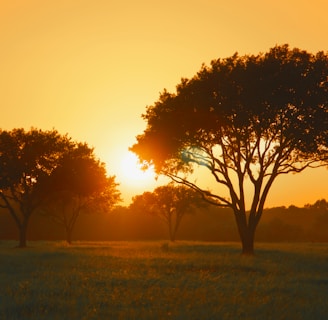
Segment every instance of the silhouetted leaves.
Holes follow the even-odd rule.
[[[60,136],[56,130],[44,131],[33,129],[27,132],[23,129],[15,129],[11,131],[0,131],[0,206],[8,210],[15,222],[19,230],[20,239],[18,245],[22,247],[26,246],[26,232],[28,223],[31,215],[41,204],[45,199],[46,195],[42,187],[43,183],[55,168],[62,154],[70,143],[70,140],[65,136]]]
[[[88,199],[91,204],[91,197],[94,204],[100,199],[99,205],[106,204],[107,208],[113,206],[119,199],[119,193],[116,188],[114,177],[107,177],[104,165],[95,159],[93,152],[86,144],[76,143],[66,136],[60,135],[56,130],[44,131],[31,128],[30,132],[23,129],[15,129],[11,131],[0,131],[0,207],[7,209],[14,220],[19,230],[19,246],[26,247],[26,235],[28,223],[31,216],[37,209],[43,208],[51,202],[69,203],[74,197],[79,200],[79,211],[82,204],[81,199]]]
[[[248,242],[251,247],[255,230],[261,216],[265,201],[273,182],[278,175],[293,172],[300,172],[306,168],[320,166],[328,159],[328,59],[326,54],[319,52],[315,55],[299,49],[291,49],[286,45],[274,47],[264,54],[240,56],[236,54],[229,58],[213,60],[209,67],[203,65],[200,71],[191,79],[182,79],[180,84],[176,86],[176,93],[170,93],[165,90],[154,105],[148,107],[143,117],[147,122],[147,127],[143,134],[137,137],[137,143],[130,148],[143,160],[154,165],[157,172],[168,176],[201,192],[208,201],[224,206],[229,206],[234,210],[243,244]],[[207,168],[218,184],[225,188],[230,198],[200,189],[197,183],[192,182],[180,172],[186,173],[195,168],[195,164]],[[254,191],[249,214],[246,219],[245,180],[250,181]]]
[[[205,206],[204,201],[198,193],[184,186],[176,186],[169,184],[169,185],[157,187],[153,192],[145,192],[141,195],[134,196],[130,209],[137,212],[147,212],[150,214],[156,215],[161,218],[168,227],[170,240],[174,241],[182,219],[185,214],[192,211],[197,207]]]
[[[114,176],[108,178],[106,174],[105,164],[96,159],[92,149],[85,144],[75,143],[65,152],[59,161],[57,166],[48,178],[46,185],[43,186],[49,195],[46,202],[43,207],[44,211],[56,222],[65,227],[67,242],[71,244],[72,238],[72,233],[78,218],[82,212],[101,211],[107,212],[113,208],[120,200],[120,193],[117,189],[117,184]]]

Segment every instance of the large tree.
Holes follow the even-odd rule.
[[[60,135],[56,130],[48,131],[44,131],[33,129],[26,131],[23,129],[15,129],[11,131],[0,131],[0,207],[7,209],[17,225],[19,232],[19,247],[26,247],[27,228],[31,216],[42,204],[48,196],[44,191],[43,185],[51,173],[57,166],[60,158],[71,143],[69,137]]]
[[[320,166],[327,160],[328,112],[328,58],[324,52],[313,54],[297,49],[290,49],[288,45],[274,47],[267,52],[256,55],[239,56],[237,53],[231,57],[212,61],[210,67],[203,65],[200,71],[191,79],[182,79],[174,94],[164,90],[156,104],[148,107],[143,117],[148,122],[144,133],[137,137],[137,143],[130,148],[144,162],[153,165],[158,173],[167,175],[175,181],[195,189],[208,201],[217,205],[232,208],[242,244],[242,253],[253,254],[255,230],[260,220],[270,188],[277,177],[284,174],[300,172],[307,168]],[[199,167],[204,167],[216,183],[217,189],[211,191],[192,179],[189,173]]]
[[[174,242],[176,238],[176,235],[182,220],[185,214],[193,212],[195,208],[204,206],[204,201],[197,192],[187,187],[181,185],[179,186],[175,186],[171,184],[158,187],[152,192],[144,192],[143,194],[135,196],[130,206],[130,210],[146,212],[150,214],[158,216],[168,227],[170,241]]]
[[[66,153],[62,157],[57,167],[52,173],[48,180],[47,186],[45,187],[49,195],[48,200],[44,205],[44,212],[49,216],[57,223],[65,227],[66,235],[66,240],[71,245],[73,229],[81,213],[86,212],[109,212],[120,200],[120,193],[117,188],[118,184],[115,181],[115,176],[107,177],[105,164],[96,159],[93,150],[85,144],[77,143]]]

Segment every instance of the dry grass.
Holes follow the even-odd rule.
[[[2,242],[0,246],[0,319],[253,319],[326,319],[328,312],[328,244],[257,244],[257,256],[250,258],[240,256],[239,244],[230,243],[221,243],[180,242],[168,246],[160,242],[83,242],[67,247],[64,243],[52,242],[40,242],[30,243],[31,247],[26,249],[13,249],[14,243]]]

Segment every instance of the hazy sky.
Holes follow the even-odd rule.
[[[140,117],[146,107],[157,100],[160,92],[165,88],[173,90],[182,77],[191,77],[200,69],[202,62],[209,64],[212,59],[228,57],[237,51],[241,54],[255,54],[266,51],[277,44],[289,43],[291,47],[298,47],[315,53],[320,50],[328,51],[327,35],[328,31],[328,0],[231,1],[209,0],[137,0],[1,0],[0,5],[0,99],[1,110],[0,129],[27,128],[56,129],[62,134],[68,133],[74,140],[85,141],[94,148],[98,157],[108,164],[108,174],[116,174],[124,196],[127,200],[132,194],[141,193],[144,187],[151,188],[153,184],[140,183],[138,189],[135,181],[124,178],[122,167],[128,147],[135,143],[135,136],[142,133],[146,124]],[[317,169],[298,174],[278,178],[269,196],[267,206],[313,203],[320,198],[328,198],[328,169]]]

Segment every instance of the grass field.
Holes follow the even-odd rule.
[[[28,249],[17,249],[14,242],[0,242],[0,319],[133,319],[286,319],[328,319],[328,244],[257,244],[257,255],[253,257],[241,257],[239,244],[231,243],[178,242],[166,248],[163,242],[79,242],[70,247],[60,242],[30,242]]]

